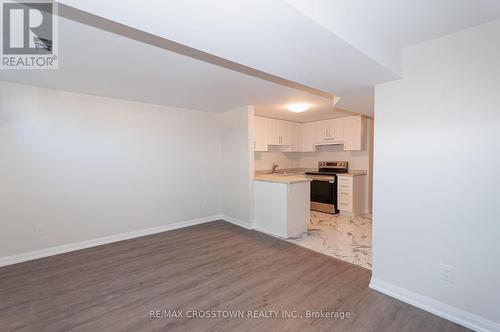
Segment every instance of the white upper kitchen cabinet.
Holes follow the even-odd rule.
[[[328,124],[326,120],[322,121],[319,121],[313,122],[314,126],[315,136],[315,142],[321,142],[325,141],[328,137],[329,132],[328,128]]]
[[[292,122],[290,122],[284,121],[287,122],[287,128],[288,128],[287,132],[286,132],[288,136],[285,137],[285,142],[287,146],[285,152],[300,152],[302,148],[302,127],[300,123]]]
[[[330,132],[332,137],[336,140],[340,140],[344,138],[344,127],[342,118],[338,118],[338,119],[329,120],[330,124],[331,131]]]
[[[316,126],[315,131],[316,131],[315,140],[318,143],[327,143],[333,141],[337,141],[343,139],[344,131],[342,118],[337,119],[333,119],[314,122]]]
[[[258,116],[254,116],[254,151],[268,151],[268,118]]]
[[[366,132],[367,122],[366,118],[360,116],[342,117],[343,122],[344,134],[344,150],[349,151],[362,150],[366,149],[367,134]]]
[[[286,121],[282,120],[277,120],[278,122],[278,129],[279,145],[291,146],[292,142],[292,131],[291,122]]]
[[[301,127],[300,123],[288,121],[272,119],[267,119],[268,125],[268,144],[271,145],[286,146],[285,152],[299,151],[301,144],[301,137],[300,139],[301,131]]]
[[[280,133],[278,130],[279,120],[267,118],[268,127],[267,125],[268,134],[267,136],[268,138],[268,145],[281,145],[281,138]]]
[[[272,119],[268,118],[268,145],[277,145],[282,146],[291,144],[290,133],[291,129],[287,121]]]
[[[301,134],[302,142],[301,151],[304,152],[313,152],[316,150],[315,147],[315,142],[316,136],[315,138],[316,132],[316,122],[310,122],[306,123],[303,123],[302,126],[302,136]]]
[[[255,116],[254,119],[254,151],[268,151],[268,145],[282,146],[282,152],[312,152],[316,151],[315,145],[339,144],[343,144],[344,150],[349,151],[366,150],[366,131],[367,121],[365,117],[361,116],[354,116],[304,123],[300,123]]]

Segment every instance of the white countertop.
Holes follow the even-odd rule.
[[[309,182],[312,180],[308,178],[303,174],[274,174],[256,173],[255,176],[254,180],[258,181],[271,182],[290,184],[305,182]]]
[[[353,171],[346,173],[341,173],[336,175],[339,177],[343,176],[346,177],[351,177],[358,176],[367,175],[367,171],[365,170],[353,170]]]
[[[303,168],[298,168],[294,169],[286,169],[280,171],[285,171],[285,174],[272,174],[271,171],[256,171],[254,180],[258,181],[275,182],[282,183],[287,183],[289,184],[294,183],[307,182],[312,181],[305,174],[305,172],[317,172],[317,169]],[[366,170],[353,170],[347,173],[341,173],[337,175],[339,176],[347,177],[362,176],[367,174]]]

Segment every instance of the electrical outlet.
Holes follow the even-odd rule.
[[[454,282],[454,267],[450,265],[445,264],[441,264],[441,279],[448,282]]]
[[[41,235],[45,234],[45,232],[44,225],[42,224],[38,224],[34,225],[33,229],[33,233],[36,235]]]
[[[208,205],[208,203],[207,199],[204,199],[202,202],[202,206],[205,207],[209,206]]]

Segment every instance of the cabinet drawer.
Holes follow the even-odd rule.
[[[344,183],[340,182],[338,185],[338,190],[341,191],[348,191],[352,192],[353,190],[353,184],[351,183]]]
[[[345,211],[352,212],[353,206],[352,208],[352,203],[351,201],[339,200],[338,203],[338,209],[342,211]]]
[[[351,184],[352,186],[353,182],[353,177],[339,176],[338,179],[339,183],[344,184]]]
[[[338,199],[341,200],[347,200],[352,201],[353,197],[353,195],[352,191],[344,190],[339,190],[338,193]]]

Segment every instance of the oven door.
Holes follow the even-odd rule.
[[[336,187],[334,179],[330,180],[318,180],[316,179],[311,181],[311,210],[313,210],[332,214],[336,213]]]

